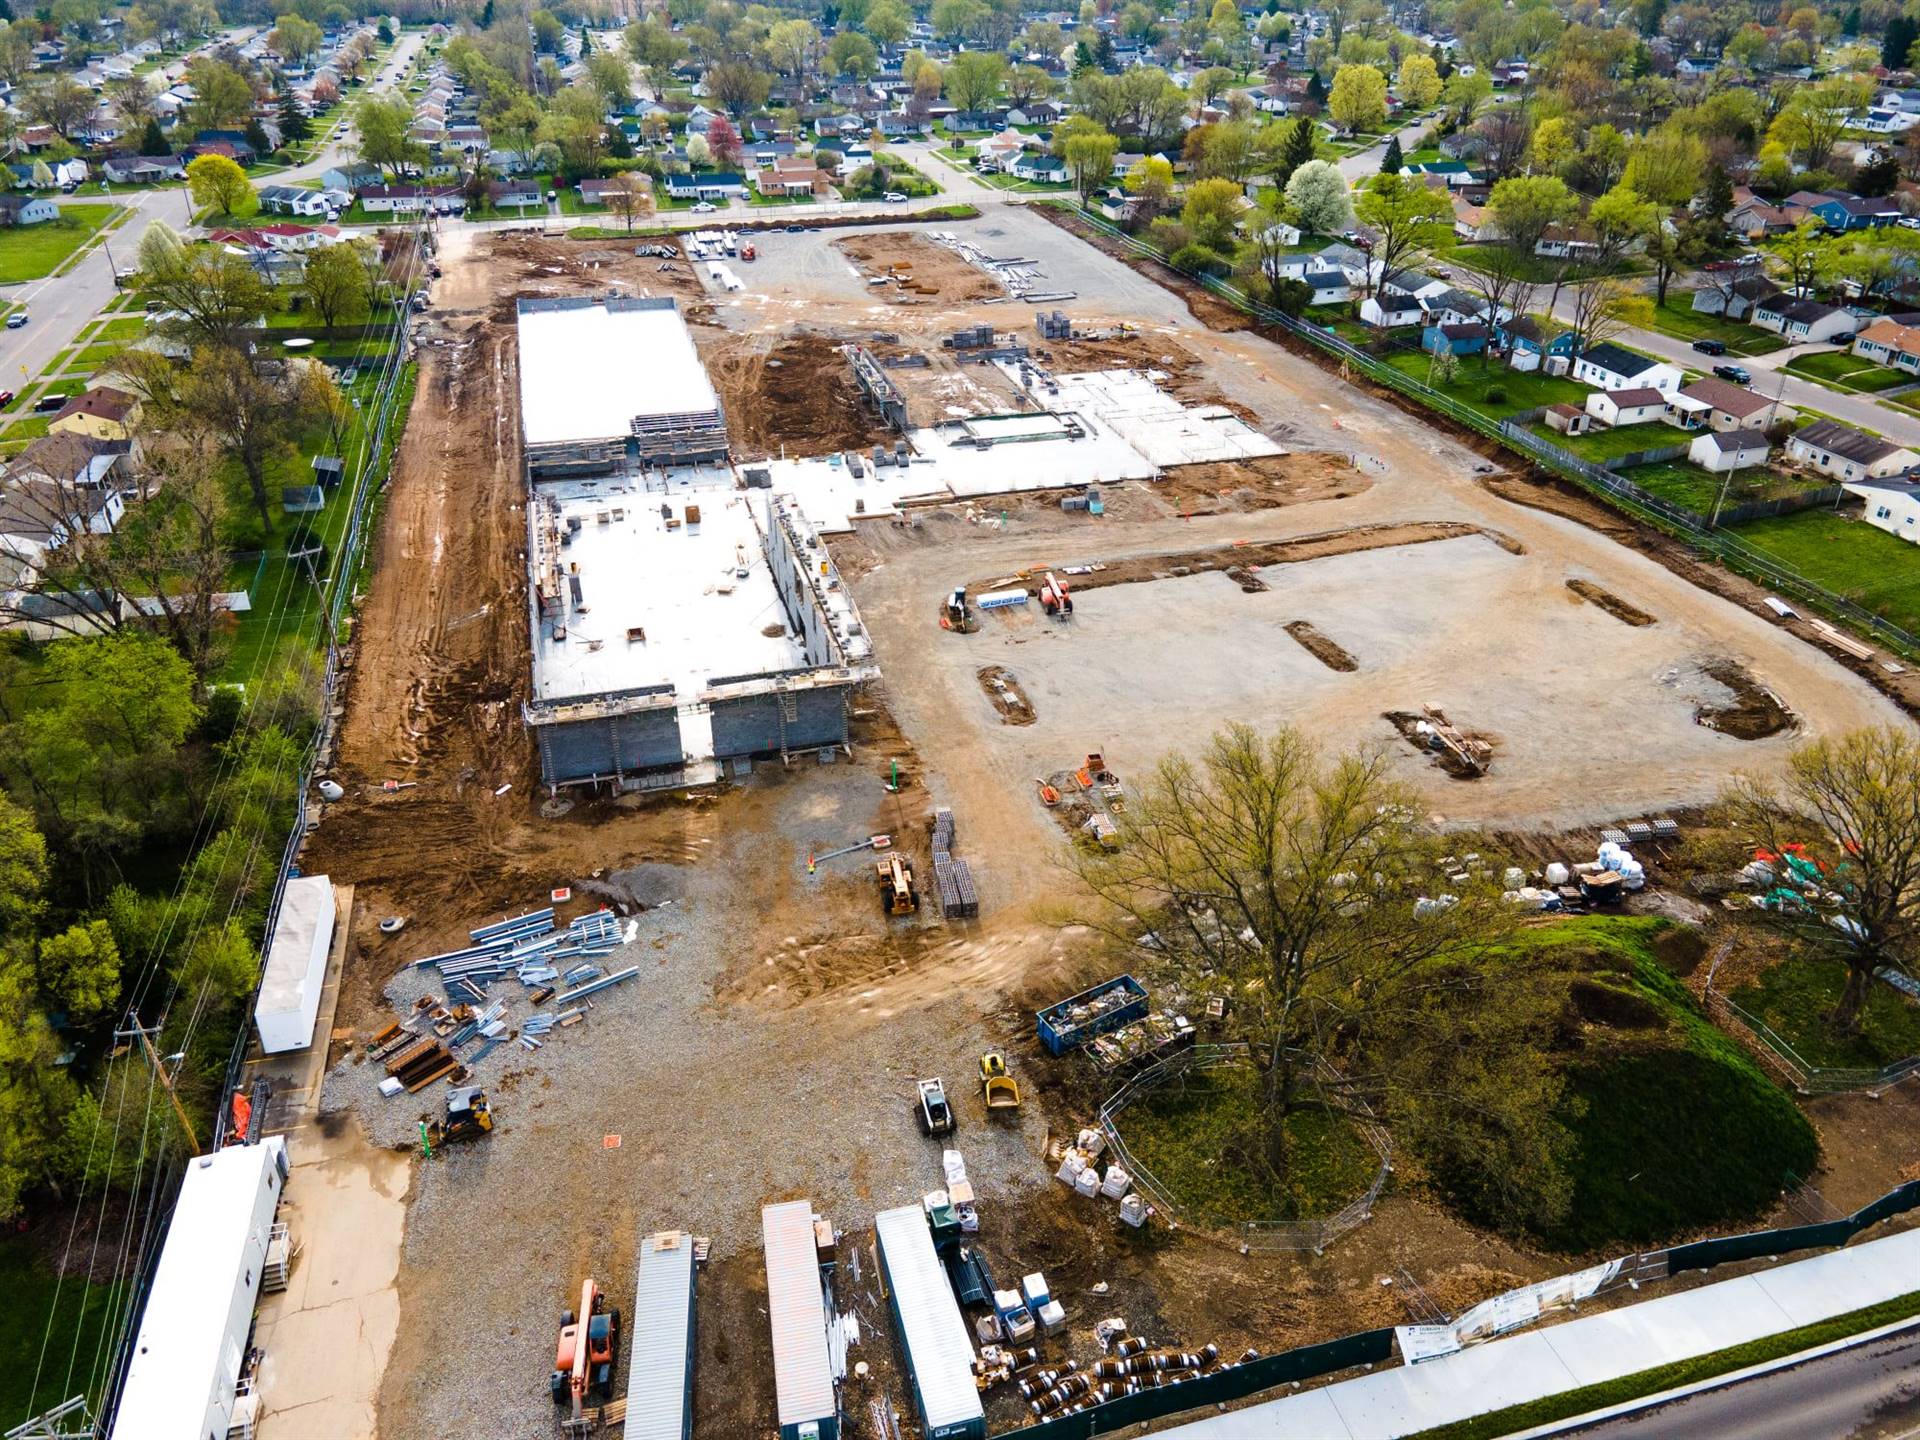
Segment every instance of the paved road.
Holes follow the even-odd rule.
[[[1357,185],[1378,172],[1389,141],[1384,139],[1368,149],[1338,159],[1337,167],[1351,185]],[[1423,146],[1440,118],[1437,114],[1400,129],[1398,133],[1404,153],[1410,152]]]
[[[1787,373],[1781,367],[1795,355],[1832,349],[1826,345],[1801,345],[1754,357],[1728,357],[1722,362],[1693,350],[1689,342],[1649,331],[1630,329],[1619,337],[1620,343],[1658,358],[1705,371],[1716,363],[1737,363],[1753,373],[1755,388],[1761,393],[1795,407],[1814,410],[1844,422],[1874,431],[1896,441],[1920,448],[1920,417],[1880,404],[1869,397],[1846,394]],[[1554,313],[1560,319],[1571,324],[1574,308],[1571,288],[1564,290]]]
[[[1582,1436],[1629,1440],[1696,1440],[1700,1437],[1738,1437],[1742,1440],[1906,1440],[1920,1434],[1920,1330],[1910,1330],[1787,1369],[1668,1404],[1651,1411],[1575,1431]]]
[[[31,320],[23,329],[0,331],[0,390],[17,390],[44,370],[56,354],[72,345],[82,327],[95,317],[114,295],[114,264],[129,269],[140,236],[150,221],[159,219],[184,230],[192,221],[191,207],[184,187],[100,193],[97,186],[90,186],[60,203],[97,203],[105,197],[133,211],[122,228],[66,275],[0,287],[0,300],[26,307]],[[308,163],[264,177],[278,184],[316,177],[350,153],[344,117],[336,122],[335,136]],[[369,84],[374,91],[385,91],[402,79],[425,41],[423,34],[404,35],[388,62]],[[240,44],[250,31],[227,31]]]

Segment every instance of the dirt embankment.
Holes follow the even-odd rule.
[[[1702,667],[1707,674],[1731,693],[1727,701],[1698,707],[1695,712],[1696,723],[1740,739],[1752,740],[1765,738],[1798,727],[1796,717],[1771,690],[1760,684],[1742,665],[1722,658],[1708,661]]]
[[[1352,498],[1371,488],[1373,481],[1352,465],[1347,456],[1317,452],[1297,452],[1284,455],[1179,466],[1167,470],[1155,490],[1178,514],[1191,516],[1254,511],[1314,501]]]
[[[1311,622],[1301,620],[1287,623],[1283,628],[1306,649],[1330,669],[1344,673],[1356,672],[1359,664],[1349,652],[1317,629]]]
[[[871,276],[885,279],[888,283],[872,287],[881,298],[897,298],[907,301],[938,299],[957,303],[1004,297],[1006,292],[990,275],[969,263],[957,253],[915,234],[885,232],[847,237],[834,241],[832,245]]]
[[[725,406],[729,434],[736,456],[813,455],[851,449],[861,450],[896,438],[866,402],[837,338],[804,329],[785,336],[765,333],[740,334],[715,329],[695,335],[707,372]]]
[[[1630,626],[1643,627],[1655,624],[1657,618],[1591,581],[1579,578],[1571,578],[1566,581],[1567,589],[1581,599],[1595,605]]]

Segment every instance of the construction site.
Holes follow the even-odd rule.
[[[450,232],[421,332],[419,388],[392,479],[331,768],[344,796],[319,809],[300,864],[355,893],[320,1112],[338,1204],[355,1210],[368,1298],[317,1321],[386,1440],[470,1432],[532,1437],[611,1427],[677,1374],[694,1434],[769,1437],[803,1421],[860,1440],[1005,1432],[1088,1400],[1023,1397],[1027,1346],[1055,1366],[1153,1355],[1175,1383],[1280,1349],[1410,1318],[1401,1273],[1446,1313],[1567,1269],[1567,1256],[1470,1225],[1414,1184],[1388,1186],[1364,1224],[1324,1251],[1244,1253],[1065,1174],[1112,1081],[1080,1051],[1050,1048],[1035,1016],[1105,976],[1094,935],[1064,917],[1064,858],[1154,765],[1234,721],[1295,724],[1330,748],[1375,748],[1443,824],[1558,835],[1708,804],[1733,770],[1778,771],[1796,741],[1897,718],[1896,702],[1803,630],[1591,511],[1246,330],[1213,328],[1175,293],[1026,210],[999,204],[936,235],[907,226],[764,231],[718,275],[684,251],[475,229]],[[1911,1158],[1914,1125],[1846,1096],[1820,1122],[1836,1205],[1878,1196]],[[1177,991],[1121,1033],[1143,1053],[1194,1037]],[[925,1355],[959,1345],[964,1386],[929,1382]],[[300,1413],[271,1414],[259,1434],[297,1440]],[[976,1298],[962,1316],[929,1274]]]

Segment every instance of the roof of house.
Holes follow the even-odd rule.
[[[1580,358],[1591,366],[1630,378],[1644,373],[1663,363],[1654,358],[1642,355],[1609,342],[1604,342],[1588,349]]]
[[[1777,298],[1761,301],[1758,307],[1789,321],[1810,323],[1839,312],[1839,308],[1810,298]]]
[[[1906,325],[1890,319],[1882,319],[1869,326],[1855,338],[1865,340],[1905,353],[1920,355],[1920,327]]]
[[[1832,420],[1818,420],[1797,431],[1792,439],[1812,448],[1869,466],[1897,453],[1905,448]]]
[[[1500,325],[1508,336],[1543,345],[1568,332],[1566,327],[1550,318],[1544,320],[1528,315],[1511,318]]]
[[[1567,418],[1571,418],[1585,414],[1584,410],[1580,407],[1567,402],[1556,402],[1548,407],[1549,412]]]
[[[1730,431],[1704,431],[1699,434],[1694,443],[1705,443],[1721,452],[1738,453],[1757,448],[1764,451],[1770,447],[1764,437],[1753,431],[1734,430]]]
[[[123,421],[139,403],[137,397],[127,392],[107,386],[91,387],[68,402],[53,418],[55,422],[73,415],[88,415],[116,423]]]
[[[33,441],[16,458],[6,462],[0,472],[11,479],[40,475],[69,483],[82,478],[91,471],[97,480],[118,457],[127,453],[129,448],[126,441],[107,441],[84,435],[61,432],[47,435]]]
[[[1598,392],[1620,409],[1628,409],[1656,405],[1664,406],[1667,396],[1661,391],[1652,387],[1638,387],[1608,392]]]
[[[1746,388],[1715,377],[1708,377],[1696,381],[1684,388],[1682,393],[1690,398],[1708,403],[1716,410],[1741,419],[1773,407],[1777,402]]]

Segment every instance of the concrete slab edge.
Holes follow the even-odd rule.
[[[1713,1377],[1507,1435],[1503,1440],[1540,1440],[1544,1437],[1561,1435],[1698,1394],[1735,1385],[1743,1381],[1793,1367],[1856,1346],[1908,1330],[1920,1328],[1920,1312],[1861,1333]]]

